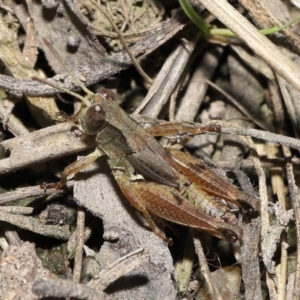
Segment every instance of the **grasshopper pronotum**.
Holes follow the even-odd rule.
[[[76,173],[83,169],[104,154],[108,156],[111,169],[122,191],[127,198],[144,216],[154,233],[169,243],[172,241],[155,225],[150,213],[173,222],[204,230],[217,237],[229,240],[233,242],[241,238],[242,234],[241,229],[236,223],[236,219],[227,206],[221,202],[215,200],[214,196],[231,202],[239,206],[241,202],[254,210],[259,210],[259,203],[256,198],[241,191],[222,178],[200,161],[178,150],[170,150],[163,148],[151,134],[151,127],[148,131],[121,109],[111,96],[106,93],[98,94],[93,93],[80,83],[87,95],[86,99],[74,93],[70,93],[82,101],[82,107],[76,117],[79,121],[82,130],[86,135],[94,136],[97,143],[95,151],[68,166],[63,172],[60,182],[41,186],[45,188],[54,187],[58,189],[64,186],[69,175]],[[191,134],[200,134],[207,131],[218,132],[221,128],[216,125],[201,128],[173,123],[166,127],[155,127],[155,135],[167,135],[182,127]],[[141,175],[138,179],[132,178],[135,172]]]

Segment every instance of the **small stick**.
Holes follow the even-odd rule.
[[[82,266],[83,256],[83,247],[85,239],[85,233],[84,235],[85,227],[85,212],[83,208],[79,207],[78,206],[77,217],[77,242],[75,258],[74,262],[73,281],[76,282],[80,282]]]
[[[210,272],[201,243],[199,239],[195,238],[193,239],[195,247],[195,248],[199,261],[200,269],[205,279],[210,293],[212,297],[212,299],[221,300],[222,300],[222,298],[217,289],[213,286],[210,276]]]
[[[50,279],[44,280],[46,279],[39,279],[34,282],[32,289],[33,293],[39,297],[39,299],[46,297],[62,298],[66,298],[70,299],[71,298],[91,300],[96,300],[103,299],[107,295],[102,292],[93,289],[86,285],[72,282],[73,281],[59,279],[59,280]]]
[[[300,293],[300,250],[299,252],[300,246],[300,216],[299,197],[298,188],[295,183],[295,178],[293,165],[289,162],[286,165],[286,173],[289,191],[292,205],[294,211],[296,228],[297,238],[297,248],[298,250],[296,256],[296,260],[297,260],[294,283],[293,297],[292,300],[294,300],[299,299]],[[289,149],[285,148],[283,148],[284,157],[289,160],[291,159],[291,153]]]

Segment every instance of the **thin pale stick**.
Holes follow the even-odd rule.
[[[78,206],[77,219],[77,241],[75,258],[74,262],[73,279],[74,282],[80,282],[82,266],[83,258],[83,247],[85,240],[84,241],[85,235],[85,212],[83,208],[79,207]]]

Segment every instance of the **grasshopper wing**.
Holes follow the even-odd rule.
[[[207,193],[214,196],[228,201],[240,206],[240,202],[244,205],[251,208],[255,211],[257,211],[260,209],[260,205],[259,200],[255,197],[243,192],[233,185],[228,182],[218,175],[212,170],[206,166],[203,162],[189,155],[178,150],[172,149],[168,149],[171,155],[174,162],[174,167],[179,170],[192,182],[196,184]]]

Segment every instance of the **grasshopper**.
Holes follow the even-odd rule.
[[[113,174],[122,192],[135,208],[142,212],[153,232],[171,245],[172,241],[156,225],[151,216],[153,214],[170,221],[205,231],[219,238],[234,242],[242,237],[242,230],[237,224],[236,217],[223,202],[216,200],[215,197],[226,200],[240,207],[242,205],[257,211],[260,207],[258,199],[241,191],[218,175],[202,162],[191,156],[175,149],[169,149],[162,147],[154,137],[173,134],[179,131],[194,135],[206,132],[220,132],[220,126],[213,125],[198,127],[188,123],[171,123],[146,129],[119,107],[112,92],[103,88],[102,93],[94,94],[88,89],[68,70],[88,96],[84,97],[58,86],[37,78],[34,78],[70,94],[82,101],[82,107],[72,120],[80,124],[80,129],[84,134],[95,137],[97,145],[95,151],[73,163],[63,170],[60,182],[40,185],[42,189],[52,188],[61,189],[65,184],[69,176],[82,170],[101,156],[106,155]],[[49,43],[44,41],[55,55],[61,62],[58,54]]]

